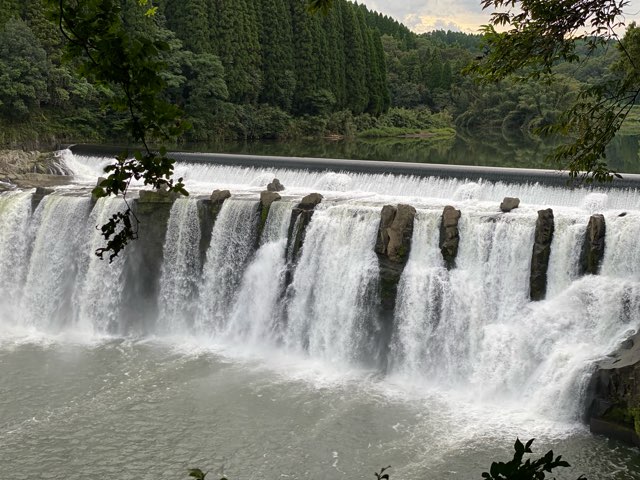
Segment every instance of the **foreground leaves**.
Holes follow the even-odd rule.
[[[115,111],[125,113],[128,118],[126,126],[133,142],[143,145],[143,150],[134,152],[132,157],[125,151],[117,157],[115,163],[105,168],[108,177],[93,190],[94,198],[120,194],[125,200],[126,209],[112,216],[105,225],[99,227],[107,244],[94,252],[101,258],[109,253],[109,261],[113,261],[130,241],[137,239],[139,221],[126,199],[131,182],[142,180],[145,185],[181,194],[188,195],[180,178],[176,183],[172,180],[174,160],[167,157],[164,148],[158,154],[148,147],[149,140],[166,140],[177,137],[189,127],[183,120],[181,110],[167,101],[164,96],[166,84],[162,73],[166,68],[162,53],[170,49],[166,43],[152,38],[132,28],[126,28],[120,2],[116,0],[88,0],[81,2],[66,0],[48,0],[52,15],[66,39],[66,58],[77,64],[80,75],[95,84],[105,86],[115,93],[108,99],[108,106]],[[139,22],[154,22],[154,7],[147,0],[139,0]]]
[[[634,23],[630,24],[624,39],[619,39],[616,31],[624,26],[623,10],[629,3],[623,0],[482,0],[483,8],[495,9],[490,24],[483,27],[486,42],[484,54],[467,70],[484,82],[496,82],[508,77],[521,81],[545,79],[554,76],[554,67],[560,62],[583,62],[595,51],[616,45],[620,54],[620,60],[609,77],[597,84],[584,86],[578,94],[572,107],[568,109],[553,123],[544,127],[540,132],[566,138],[566,143],[557,148],[550,158],[553,163],[568,170],[572,179],[587,183],[609,181],[621,176],[606,165],[606,147],[616,134],[640,95],[640,71],[637,64],[640,50],[640,34]]]

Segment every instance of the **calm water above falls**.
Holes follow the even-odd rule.
[[[640,478],[640,459],[636,450],[590,435],[580,421],[584,389],[592,362],[610,352],[631,331],[640,327],[640,271],[638,233],[640,214],[637,191],[568,192],[542,187],[322,173],[276,172],[287,188],[284,200],[273,205],[261,236],[257,238],[257,194],[275,173],[267,170],[212,167],[202,170],[181,167],[199,181],[203,191],[232,185],[232,198],[225,202],[211,233],[211,243],[202,259],[197,255],[201,234],[196,197],[177,201],[171,209],[159,278],[146,280],[157,283],[157,314],[139,326],[125,325],[134,301],[120,288],[136,270],[122,268],[134,259],[124,258],[108,265],[91,256],[99,240],[95,226],[119,206],[118,201],[101,199],[94,205],[71,189],[46,197],[32,213],[30,192],[0,195],[0,477],[32,476],[42,478],[183,478],[186,468],[197,466],[235,478],[363,478],[391,463],[393,479],[479,478],[492,459],[509,459],[514,439],[536,437],[535,452],[553,448],[574,466],[558,478]],[[410,258],[401,280],[388,350],[380,339],[382,329],[377,310],[377,265],[373,247],[382,204],[405,202],[418,208]],[[527,283],[536,212],[541,205],[554,208],[557,220],[549,272],[548,300],[528,302]],[[590,213],[603,212],[607,220],[607,248],[600,276],[578,277],[574,260]],[[312,219],[296,266],[286,264],[288,217],[300,196],[318,190],[325,196]],[[444,204],[462,209],[458,268],[447,272],[439,255],[437,224]],[[509,215],[498,214],[496,199],[508,190],[522,196],[521,208]],[[85,164],[88,180],[100,159],[75,159]]]

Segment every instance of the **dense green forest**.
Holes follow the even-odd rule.
[[[192,126],[181,142],[209,142],[225,139],[284,139],[327,136],[350,136],[378,137],[417,134],[451,136],[452,127],[524,135],[554,120],[557,114],[572,101],[580,84],[606,75],[616,55],[615,49],[596,53],[582,66],[558,65],[561,76],[552,82],[523,83],[505,82],[495,85],[479,85],[461,72],[482,50],[481,36],[439,31],[417,35],[395,20],[345,0],[338,0],[326,15],[308,13],[305,0],[160,0],[153,20],[143,17],[144,8],[135,0],[121,0],[127,26],[168,44],[165,56],[168,100],[184,109]],[[108,86],[91,84],[75,74],[74,65],[63,61],[63,38],[56,25],[48,19],[42,0],[0,0],[0,144],[28,146],[76,141],[126,141],[125,118],[106,107],[103,101],[113,95]]]

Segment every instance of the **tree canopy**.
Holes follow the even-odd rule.
[[[619,175],[606,165],[606,147],[616,134],[640,94],[640,73],[637,67],[640,37],[635,24],[630,24],[623,39],[619,38],[617,31],[624,26],[623,10],[629,3],[624,0],[482,0],[482,7],[495,9],[490,22],[483,30],[486,42],[484,54],[470,70],[486,81],[498,81],[511,77],[520,81],[549,80],[556,72],[556,67],[561,63],[584,63],[599,49],[607,49],[614,45],[622,52],[618,64],[609,75],[593,83],[581,86],[572,105],[554,122],[544,127],[545,132],[564,136],[571,140],[557,148],[553,158],[568,170],[572,177],[587,181],[609,181]]]

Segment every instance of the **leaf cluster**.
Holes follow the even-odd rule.
[[[559,62],[582,62],[599,49],[606,49],[614,40],[622,53],[622,64],[616,68],[618,74],[594,84],[583,86],[572,105],[561,114],[556,121],[541,128],[539,132],[563,137],[568,141],[556,149],[549,160],[568,169],[572,180],[580,180],[586,183],[610,181],[619,175],[606,165],[606,148],[621,126],[640,93],[640,72],[634,63],[635,44],[640,48],[640,36],[634,38],[635,25],[631,25],[623,41],[618,38],[616,30],[623,26],[623,10],[629,3],[624,0],[482,0],[482,8],[507,9],[492,14],[491,23],[483,28],[486,43],[484,53],[467,71],[486,83],[511,78],[522,81],[553,77],[555,68]]]
[[[158,155],[149,149],[148,139],[167,140],[179,136],[189,127],[183,120],[181,110],[167,101],[163,94],[167,86],[163,73],[167,66],[162,55],[171,48],[168,43],[141,32],[126,27],[119,0],[48,0],[52,15],[67,41],[66,55],[69,60],[80,59],[78,69],[80,75],[98,85],[104,85],[118,92],[109,99],[110,106],[116,111],[128,114],[127,128],[133,141],[144,145],[144,151],[136,151],[131,159],[126,151],[118,156],[115,163],[104,168],[109,177],[94,189],[93,194],[98,198],[112,194],[124,196],[127,208],[111,217],[107,223],[100,228],[107,245],[96,250],[96,254],[101,258],[109,251],[111,262],[129,241],[137,238],[138,220],[125,199],[131,180],[143,180],[144,184],[156,188],[187,195],[181,179],[174,183],[172,179],[174,160],[168,158],[163,148]],[[138,0],[142,21],[153,22],[154,7],[149,5],[146,0]]]
[[[525,454],[532,454],[531,446],[535,439],[529,440],[524,446],[518,438],[514,445],[515,453],[513,459],[508,462],[494,462],[491,464],[490,471],[482,473],[482,478],[486,480],[544,480],[547,473],[552,473],[553,469],[560,467],[570,467],[569,463],[563,460],[561,456],[554,457],[552,449],[542,457],[535,460],[528,459],[523,462]],[[577,480],[587,480],[583,475]]]

